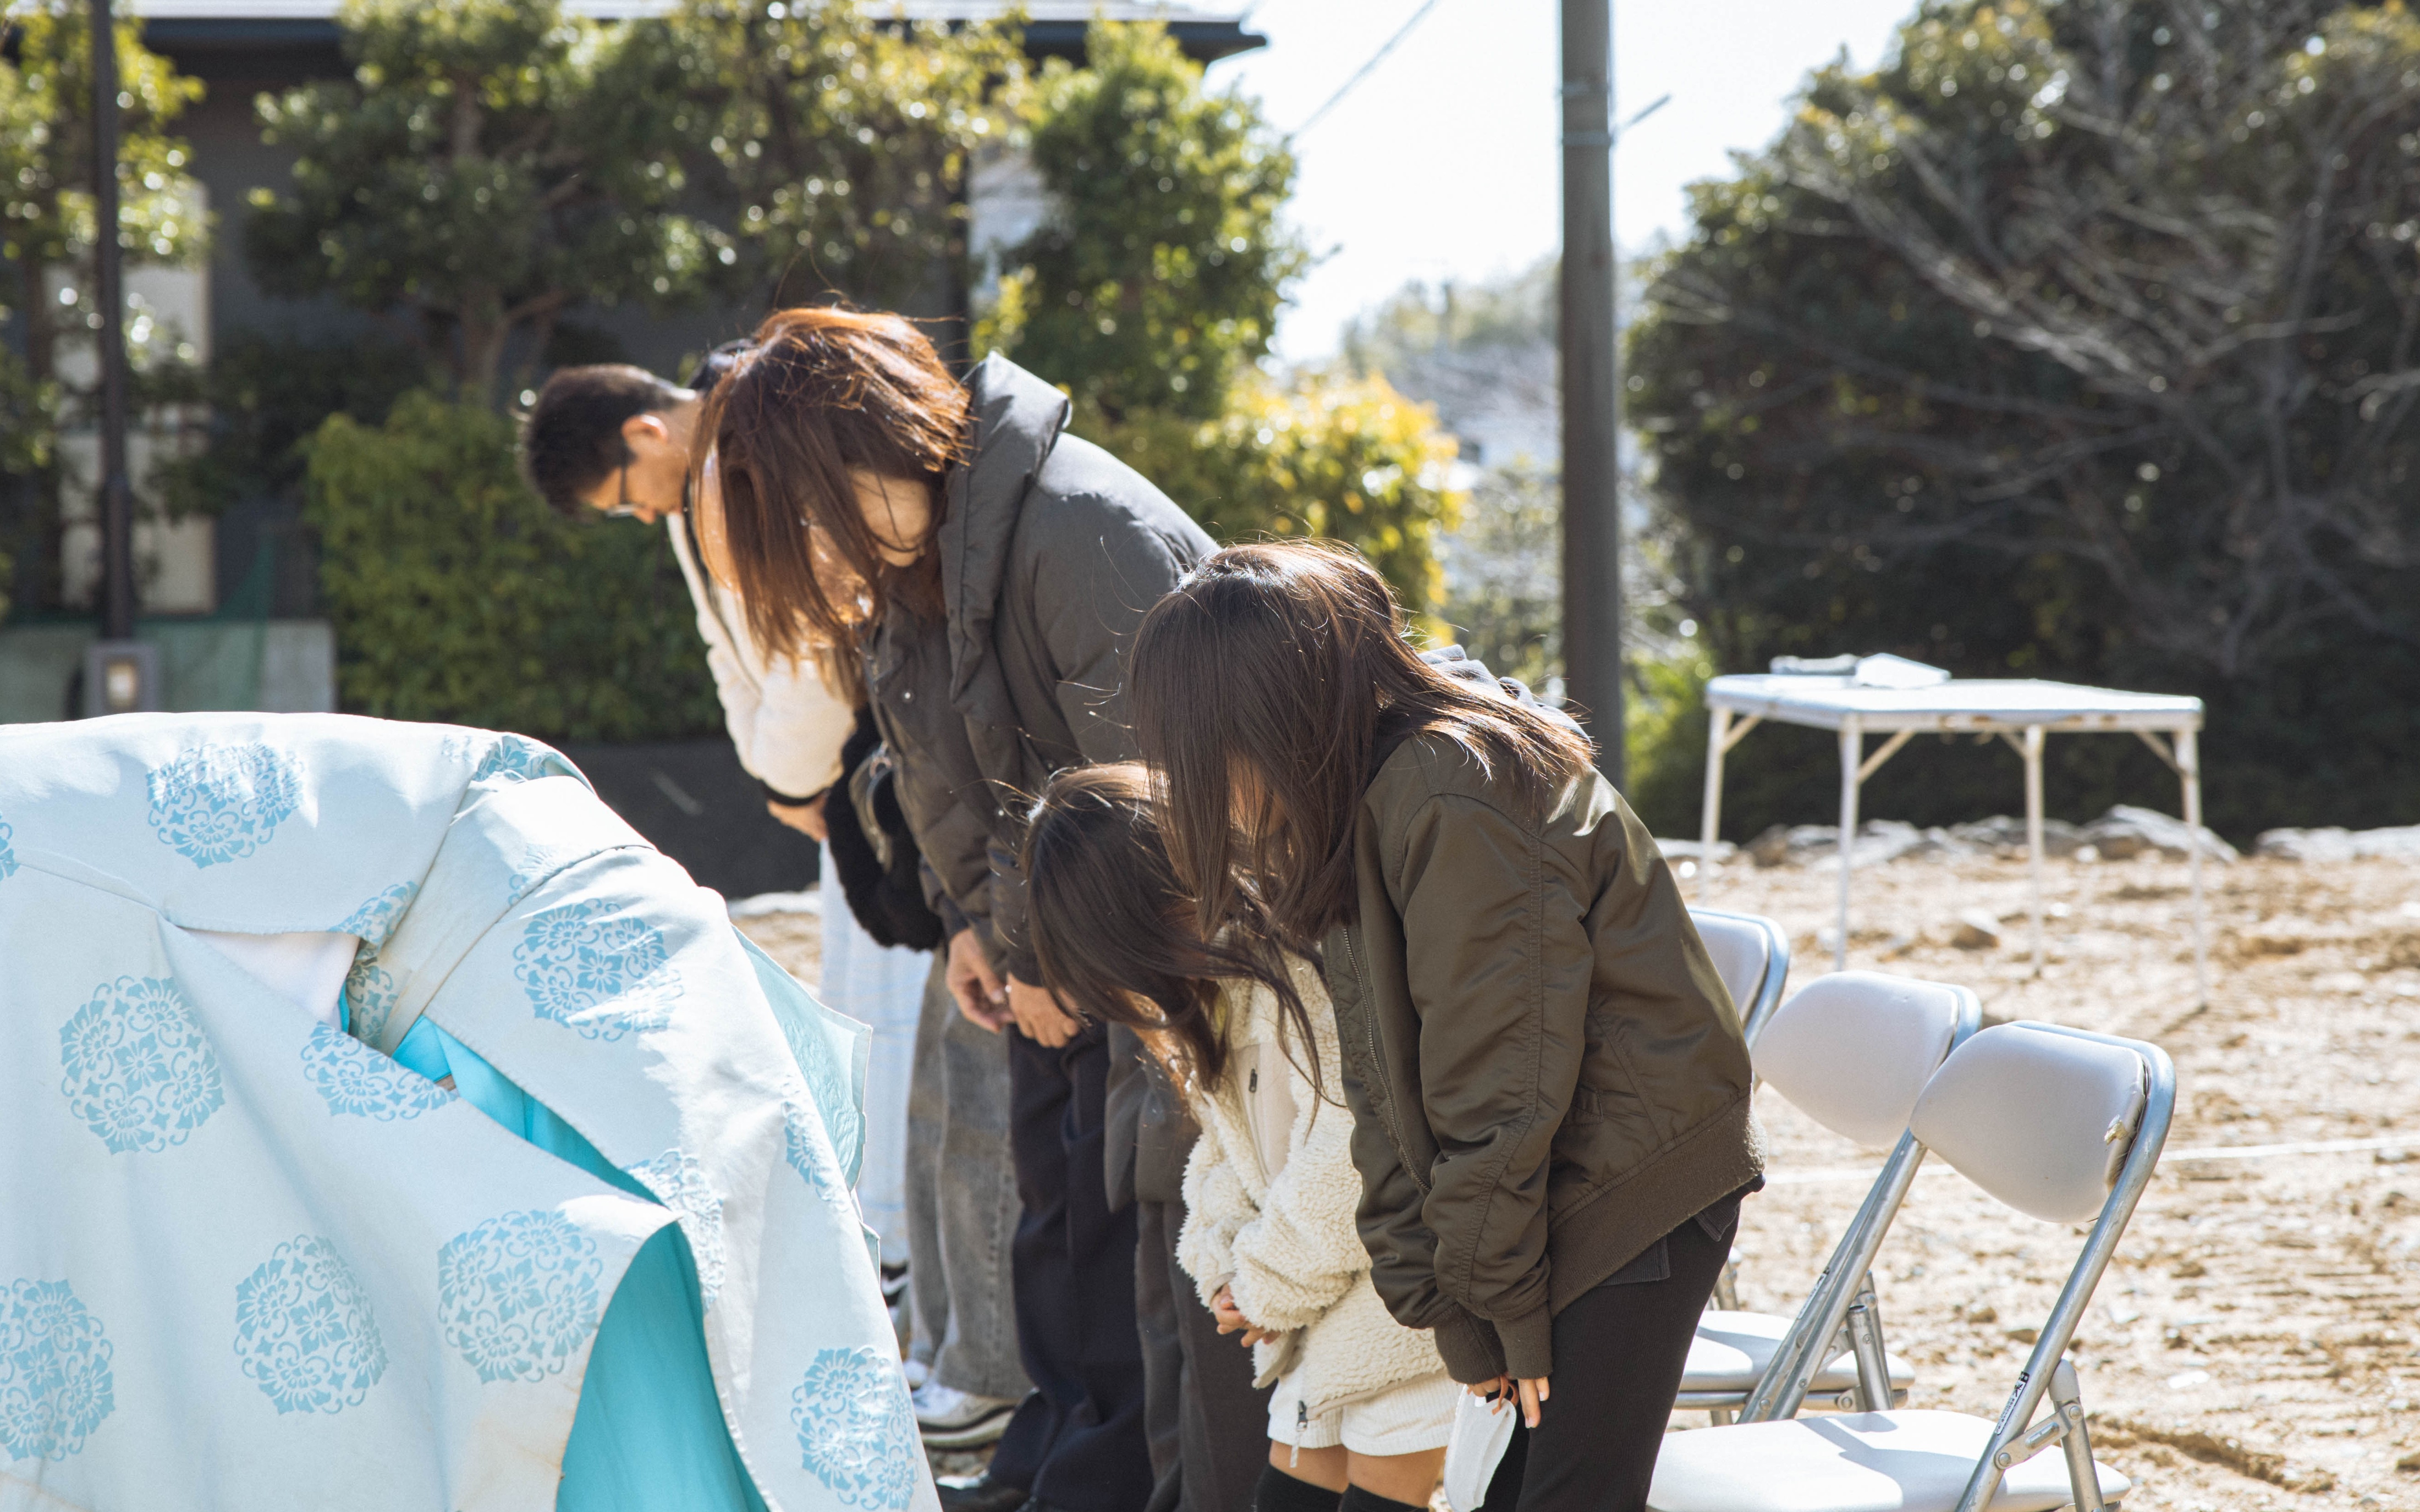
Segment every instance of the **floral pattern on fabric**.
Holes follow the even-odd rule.
[[[247,857],[270,840],[275,827],[297,810],[302,773],[293,758],[263,744],[243,745],[206,745],[191,748],[148,774],[149,823],[161,841],[203,868]]]
[[[18,865],[11,843],[14,831],[4,817],[0,817],[0,881],[5,881],[18,870]]]
[[[379,1044],[401,994],[392,975],[377,964],[374,957],[359,953],[346,980],[345,995],[350,1012],[349,1025],[351,1035],[365,1044]]]
[[[558,1211],[534,1210],[504,1213],[446,1242],[439,1253],[440,1297],[443,1335],[485,1382],[539,1380],[562,1372],[597,1328],[601,1312],[598,1284],[603,1268],[595,1244]]]
[[[529,917],[514,953],[515,976],[524,986],[535,1016],[560,1023],[587,1038],[613,1041],[628,1033],[658,1030],[669,1023],[682,990],[659,932],[617,903],[591,900],[543,910]]]
[[[848,1157],[861,1150],[863,1120],[858,1099],[848,1090],[837,1064],[827,1055],[798,1057],[814,1102],[837,1171],[850,1164]]]
[[[900,1365],[871,1347],[820,1350],[793,1396],[793,1419],[805,1468],[833,1490],[843,1505],[894,1512],[908,1505],[923,1458]]]
[[[819,1120],[794,1105],[784,1104],[785,1157],[792,1167],[827,1202],[837,1206],[845,1205],[847,1194],[843,1174]]]
[[[538,742],[515,734],[503,734],[484,754],[473,771],[471,780],[476,782],[497,777],[512,780],[526,780],[556,774],[555,764],[561,760],[552,750]]]
[[[326,1103],[331,1115],[348,1115],[385,1121],[412,1119],[446,1104],[456,1095],[348,1035],[318,1023],[300,1053],[306,1075]]]
[[[59,1460],[81,1452],[86,1440],[114,1410],[113,1348],[100,1320],[76,1298],[69,1283],[18,1279],[0,1291],[0,1451],[12,1459],[39,1458]]]
[[[162,1150],[183,1143],[225,1101],[218,1060],[176,982],[167,979],[128,977],[104,984],[60,1028],[63,1092],[71,1109],[116,1153]]]
[[[518,903],[522,897],[566,867],[591,854],[586,848],[534,842],[524,846],[507,881],[508,907]]]
[[[688,1151],[675,1148],[647,1162],[628,1168],[629,1172],[676,1215],[696,1268],[703,1304],[710,1307],[722,1283],[725,1268],[723,1238],[722,1198],[715,1190],[700,1161]]]
[[[374,957],[388,939],[416,894],[419,884],[406,881],[388,887],[375,897],[364,903],[334,928],[334,933],[354,934],[363,941],[358,952]]]
[[[354,1273],[325,1240],[304,1235],[282,1244],[236,1288],[236,1350],[242,1369],[283,1415],[296,1412],[335,1413],[362,1402],[385,1371],[388,1357],[364,1290]]]

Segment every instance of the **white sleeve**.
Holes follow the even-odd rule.
[[[1350,1154],[1353,1119],[1345,1108],[1323,1103],[1309,1078],[1289,1062],[1284,1072],[1291,1078],[1296,1107],[1285,1166],[1269,1182],[1257,1211],[1229,1239],[1233,1292],[1238,1309],[1254,1323],[1280,1331],[1308,1326],[1332,1308],[1371,1267],[1355,1218],[1362,1186]],[[1303,971],[1294,973],[1312,1019],[1316,1045],[1296,1052],[1316,1054],[1328,1095],[1334,1096],[1343,1074],[1332,1017],[1324,991],[1314,998]]]
[[[825,791],[841,778],[840,753],[855,724],[855,711],[830,690],[810,662],[783,660],[769,664],[750,640],[738,601],[708,582],[690,551],[684,522],[677,515],[667,520],[668,532],[691,598],[729,733],[744,769],[779,794],[804,798]]]
[[[1200,1134],[1187,1163],[1182,1188],[1185,1212],[1180,1227],[1177,1251],[1178,1265],[1194,1280],[1203,1306],[1233,1277],[1233,1236],[1251,1216],[1254,1210],[1210,1119],[1199,1119]]]

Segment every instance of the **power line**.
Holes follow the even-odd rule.
[[[1438,4],[1440,0],[1425,0],[1419,9],[1388,39],[1386,43],[1326,100],[1289,135],[1291,140],[1305,134],[1370,75]]]

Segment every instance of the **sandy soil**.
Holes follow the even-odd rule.
[[[2048,964],[2037,977],[2025,957],[2026,869],[2021,861],[1903,860],[1858,873],[1851,964],[1966,984],[1994,1018],[2036,1018],[2158,1041],[2177,1060],[2180,1097],[2166,1160],[2100,1288],[2075,1355],[2102,1455],[2136,1480],[2129,1512],[2248,1508],[2420,1508],[2420,1107],[2409,1088],[2420,1065],[2420,868],[2379,860],[2327,867],[2258,859],[2209,867],[2211,1001],[2195,1008],[2184,863],[2151,859],[2049,866]],[[1911,1405],[1995,1414],[2080,1242],[2079,1231],[2015,1215],[1934,1161],[1895,1227],[1877,1273],[1892,1348],[1918,1367]],[[1785,1313],[1794,1307],[1864,1189],[1855,1180],[1776,1185],[1746,1205],[1742,1304]],[[1816,931],[1832,920],[1834,874],[1824,867],[1757,869],[1742,861],[1684,884],[1696,903],[1772,915],[1794,936],[1798,986],[1829,967]],[[1769,1090],[1761,1096],[1775,1173],[1872,1167],[1879,1159],[1816,1127]],[[749,934],[810,984],[819,978],[820,923],[812,915],[773,915],[742,923]],[[2229,1161],[2177,1159],[2195,1148],[2392,1135],[2412,1133],[2411,1162],[2401,1149]],[[2006,922],[2000,949],[1957,949],[1960,913],[1979,907]],[[974,1470],[978,1456],[935,1456],[938,1471]]]
[[[737,927],[787,971],[812,989],[819,984],[821,976],[822,920],[817,915],[806,913],[776,913],[758,916],[737,921]]]
[[[2265,859],[2208,868],[2212,991],[2208,1008],[2195,1008],[2185,864],[2153,859],[2048,866],[2048,964],[2037,978],[2024,956],[2027,870],[2021,861],[1902,861],[1858,873],[1850,964],[1970,985],[1994,1018],[2037,1018],[2159,1041],[2179,1067],[2179,1110],[2164,1164],[2101,1286],[2075,1354],[2102,1456],[2136,1479],[2128,1509],[2420,1507],[2420,1357],[2413,1346],[2420,1294],[2420,1115],[2410,1088],[2420,1046],[2420,868],[2375,860],[2327,868]],[[1876,1268],[1890,1341],[1919,1371],[1910,1405],[1995,1414],[2073,1257],[2081,1231],[2018,1216],[1933,1162],[1903,1211]],[[1782,1312],[1793,1308],[1864,1189],[1850,1181],[1775,1186],[1749,1203],[1743,1229],[1742,1304]],[[1816,932],[1833,918],[1834,872],[1824,867],[1758,869],[1741,862],[1686,885],[1694,902],[1775,917],[1795,938],[1794,986],[1829,968]],[[1769,1090],[1760,1095],[1776,1172],[1874,1165],[1878,1158],[1822,1130]],[[2412,1132],[2413,1163],[2398,1149],[2228,1161],[2174,1159],[2192,1148],[2393,1135]],[[1978,950],[1953,947],[1961,911],[1979,907],[2006,920],[2009,944]]]

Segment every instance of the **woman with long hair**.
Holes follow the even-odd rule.
[[[1258,1383],[1271,1386],[1268,1458],[1254,1495],[1255,1512],[1329,1512],[1426,1504],[1437,1479],[1457,1393],[1428,1334],[1395,1322],[1376,1294],[1354,1217],[1360,1192],[1350,1156],[1351,1118],[1334,1099],[1343,1075],[1335,1023],[1313,965],[1288,956],[1281,975],[1261,957],[1205,938],[1191,898],[1177,882],[1145,769],[1125,763],[1069,771],[1055,778],[1033,810],[1025,849],[1034,945],[1047,984],[1088,1017],[1134,1027],[1168,1069],[1203,1131],[1186,1166],[1179,1258],[1220,1324],[1252,1349]]]
[[[1019,1203],[1012,1243],[1016,1347],[1035,1393],[1016,1410],[985,1474],[971,1485],[943,1487],[944,1505],[969,1512],[1131,1512],[1152,1493],[1143,1348],[1137,1329],[1138,1214],[1132,1197],[1148,1172],[1127,1169],[1135,1130],[1109,1126],[1109,1085],[1141,1074],[1133,1040],[1078,1022],[1046,990],[1029,941],[1017,845],[1024,801],[1062,767],[1133,756],[1125,703],[1125,656],[1140,617],[1212,543],[1165,495],[1097,447],[1066,434],[1066,395],[995,354],[958,381],[915,325],[894,315],[814,307],[780,311],[764,322],[698,418],[693,456],[716,458],[721,497],[699,500],[701,553],[737,594],[756,641],[773,656],[833,645],[857,657],[871,708],[895,767],[893,790],[930,872],[926,891],[948,933],[948,984],[966,1023],[1007,1034],[1005,1127],[966,1128],[954,1085],[942,1156],[943,1177],[985,1159],[981,1140],[1009,1149]],[[954,1386],[946,1338],[934,1379]]]
[[[1363,1192],[1358,1221],[1379,1294],[1403,1324],[1431,1330],[1451,1376],[1478,1392],[1517,1400],[1522,1420],[1485,1501],[1490,1509],[1641,1508],[1696,1324],[1727,1255],[1741,1196],[1761,1182],[1748,1060],[1735,1015],[1652,839],[1593,765],[1591,745],[1561,716],[1443,672],[1413,652],[1385,580],[1350,549],[1281,544],[1227,548],[1147,614],[1134,649],[1132,699],[1140,747],[1166,787],[1168,844],[1202,927],[1267,964],[1295,953],[1322,959],[1341,1041]]]

